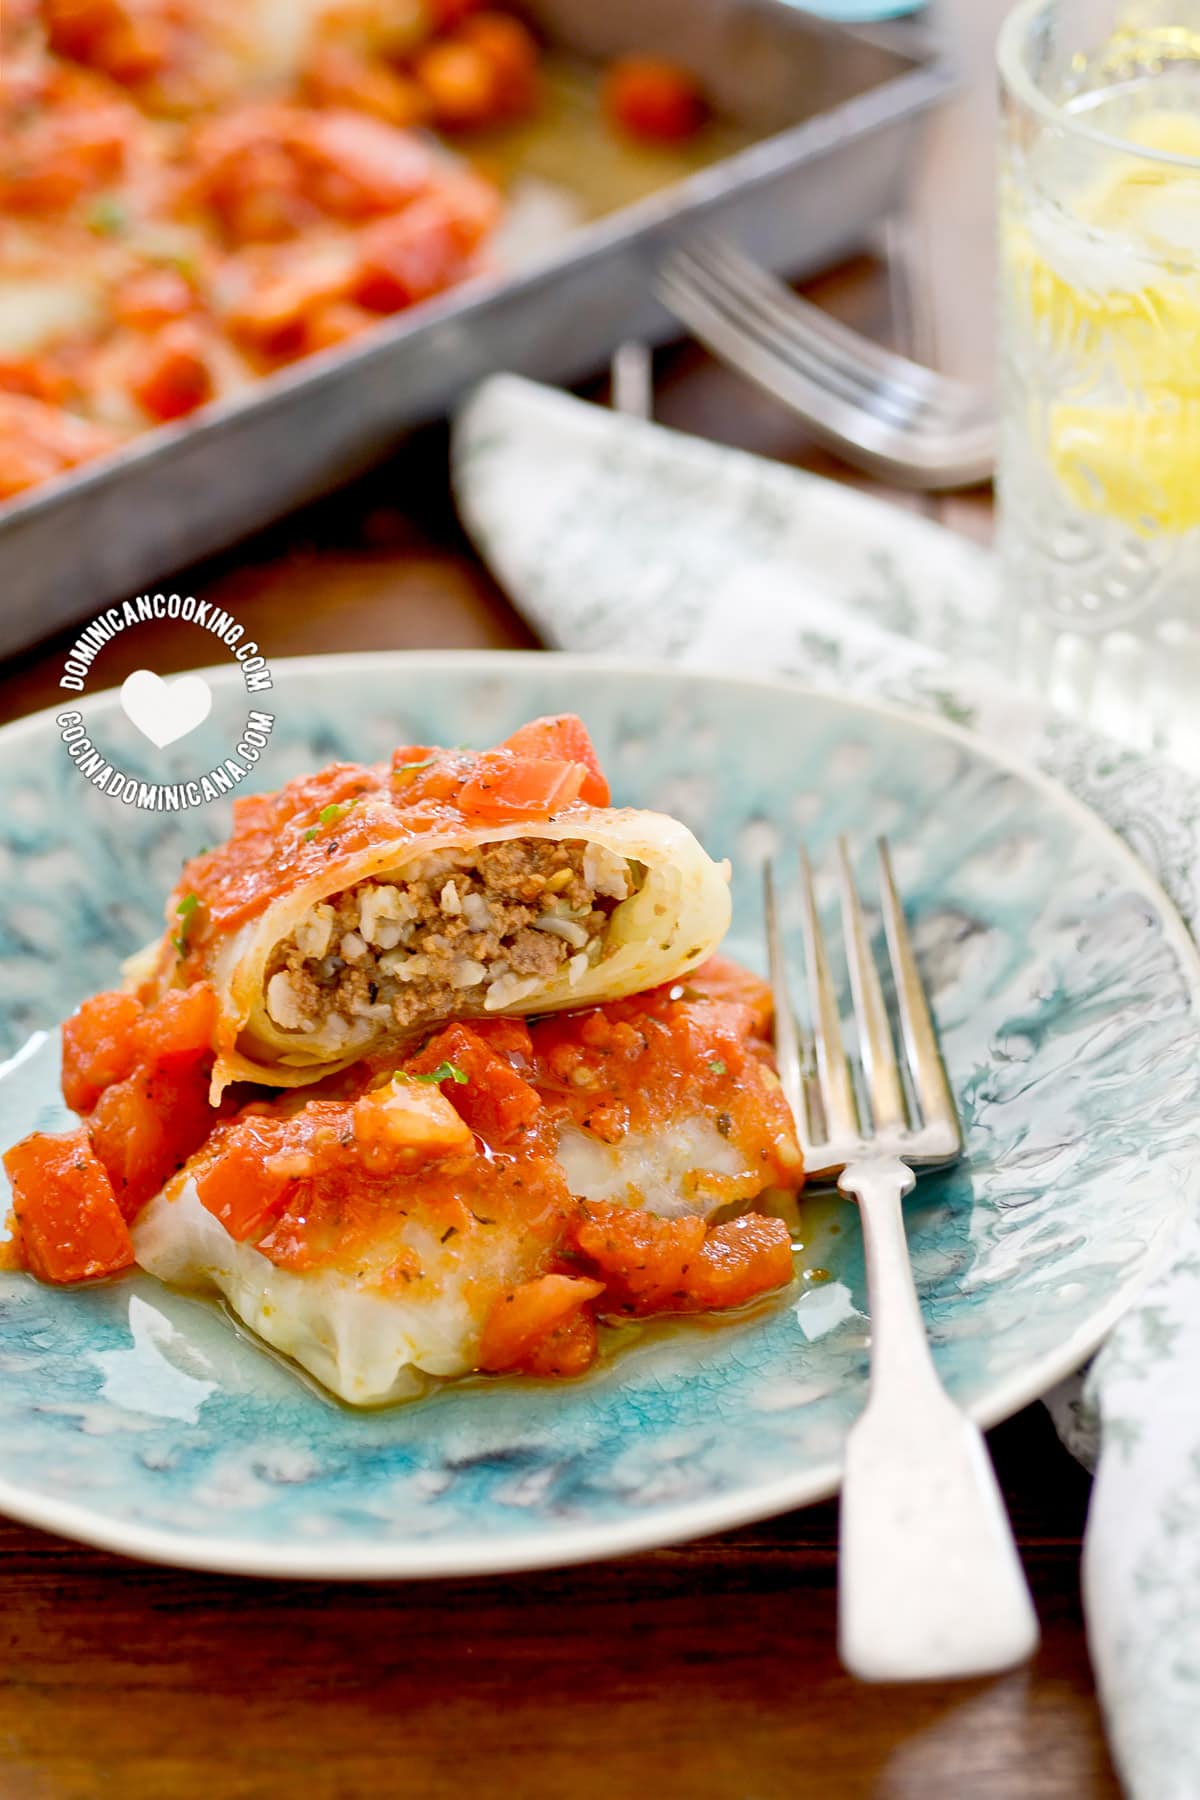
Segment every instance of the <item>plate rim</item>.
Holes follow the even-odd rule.
[[[334,1549],[318,1545],[275,1545],[252,1539],[196,1535],[100,1516],[81,1503],[42,1496],[0,1474],[0,1511],[14,1520],[125,1557],[199,1571],[271,1578],[326,1580],[403,1580],[463,1578],[548,1568],[619,1557],[732,1529],[828,1498],[839,1490],[842,1460],[834,1459],[800,1474],[662,1509],[643,1518],[571,1526],[546,1539],[533,1532],[504,1542],[478,1535],[442,1542],[434,1538]],[[1038,790],[1125,865],[1135,888],[1153,900],[1200,1017],[1200,950],[1162,884],[1111,826],[1055,778],[967,729],[914,707],[776,676],[649,659],[544,650],[385,650],[322,653],[270,659],[271,674],[339,671],[430,668],[470,675],[527,671],[545,673],[548,664],[571,674],[598,673],[764,691],[888,718],[951,742]],[[1057,1346],[965,1410],[985,1430],[1020,1410],[1080,1367],[1135,1298],[1163,1267],[1186,1212],[1180,1204],[1173,1219],[1160,1222],[1142,1270],[1124,1278],[1105,1303]],[[90,716],[120,705],[120,688],[111,687],[37,710],[0,727],[0,760],[25,739],[48,729],[64,709]],[[223,664],[190,669],[221,689],[242,682],[240,666]]]

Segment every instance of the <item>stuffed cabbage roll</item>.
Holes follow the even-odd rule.
[[[320,1089],[251,1105],[223,1125],[132,1225],[133,1247],[140,1265],[174,1285],[218,1289],[243,1322],[351,1404],[377,1404],[419,1393],[426,1377],[512,1369],[545,1376],[580,1374],[596,1357],[598,1319],[726,1309],[788,1282],[792,1272],[789,1233],[781,1219],[746,1210],[766,1192],[799,1188],[803,1170],[790,1119],[771,1066],[762,985],[739,971],[731,994],[728,964],[684,992],[670,988],[528,1026],[522,1021],[456,1022],[440,1030],[401,1066],[350,1071]]]
[[[411,1043],[441,1020],[546,1013],[619,997],[681,976],[709,956],[728,928],[728,868],[714,863],[684,825],[659,813],[609,807],[609,791],[582,723],[566,717],[534,721],[492,752],[405,747],[385,766],[336,765],[270,795],[239,800],[229,842],[190,862],[167,906],[168,928],[153,958],[132,969],[143,999],[203,980],[212,983],[218,1003],[215,1094],[232,1079],[302,1086],[377,1050]]]

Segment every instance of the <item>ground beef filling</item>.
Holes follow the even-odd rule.
[[[314,907],[271,955],[266,991],[266,1010],[277,1027],[299,1033],[319,1032],[331,1048],[372,1037],[380,1026],[405,1029],[460,1012],[489,1013],[520,1003],[564,970],[572,986],[604,956],[604,934],[613,909],[637,888],[643,873],[639,866],[590,844],[519,839],[428,856],[406,870],[402,885],[372,879]]]

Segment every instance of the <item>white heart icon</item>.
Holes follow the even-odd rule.
[[[162,749],[186,736],[204,722],[212,708],[212,691],[206,680],[198,674],[183,674],[167,681],[149,669],[140,669],[131,673],[122,684],[121,706],[133,725],[158,748]]]

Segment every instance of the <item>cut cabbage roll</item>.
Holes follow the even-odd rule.
[[[239,801],[230,841],[190,863],[167,906],[168,928],[151,967],[135,967],[144,998],[203,979],[213,983],[219,1010],[215,1094],[231,1079],[302,1086],[384,1047],[406,1045],[443,1019],[545,1013],[619,997],[681,976],[711,954],[729,923],[728,870],[711,859],[683,824],[654,812],[610,809],[608,790],[581,722],[568,717],[535,721],[494,751],[479,753],[414,746],[396,752],[389,766],[336,765],[271,795]]]

